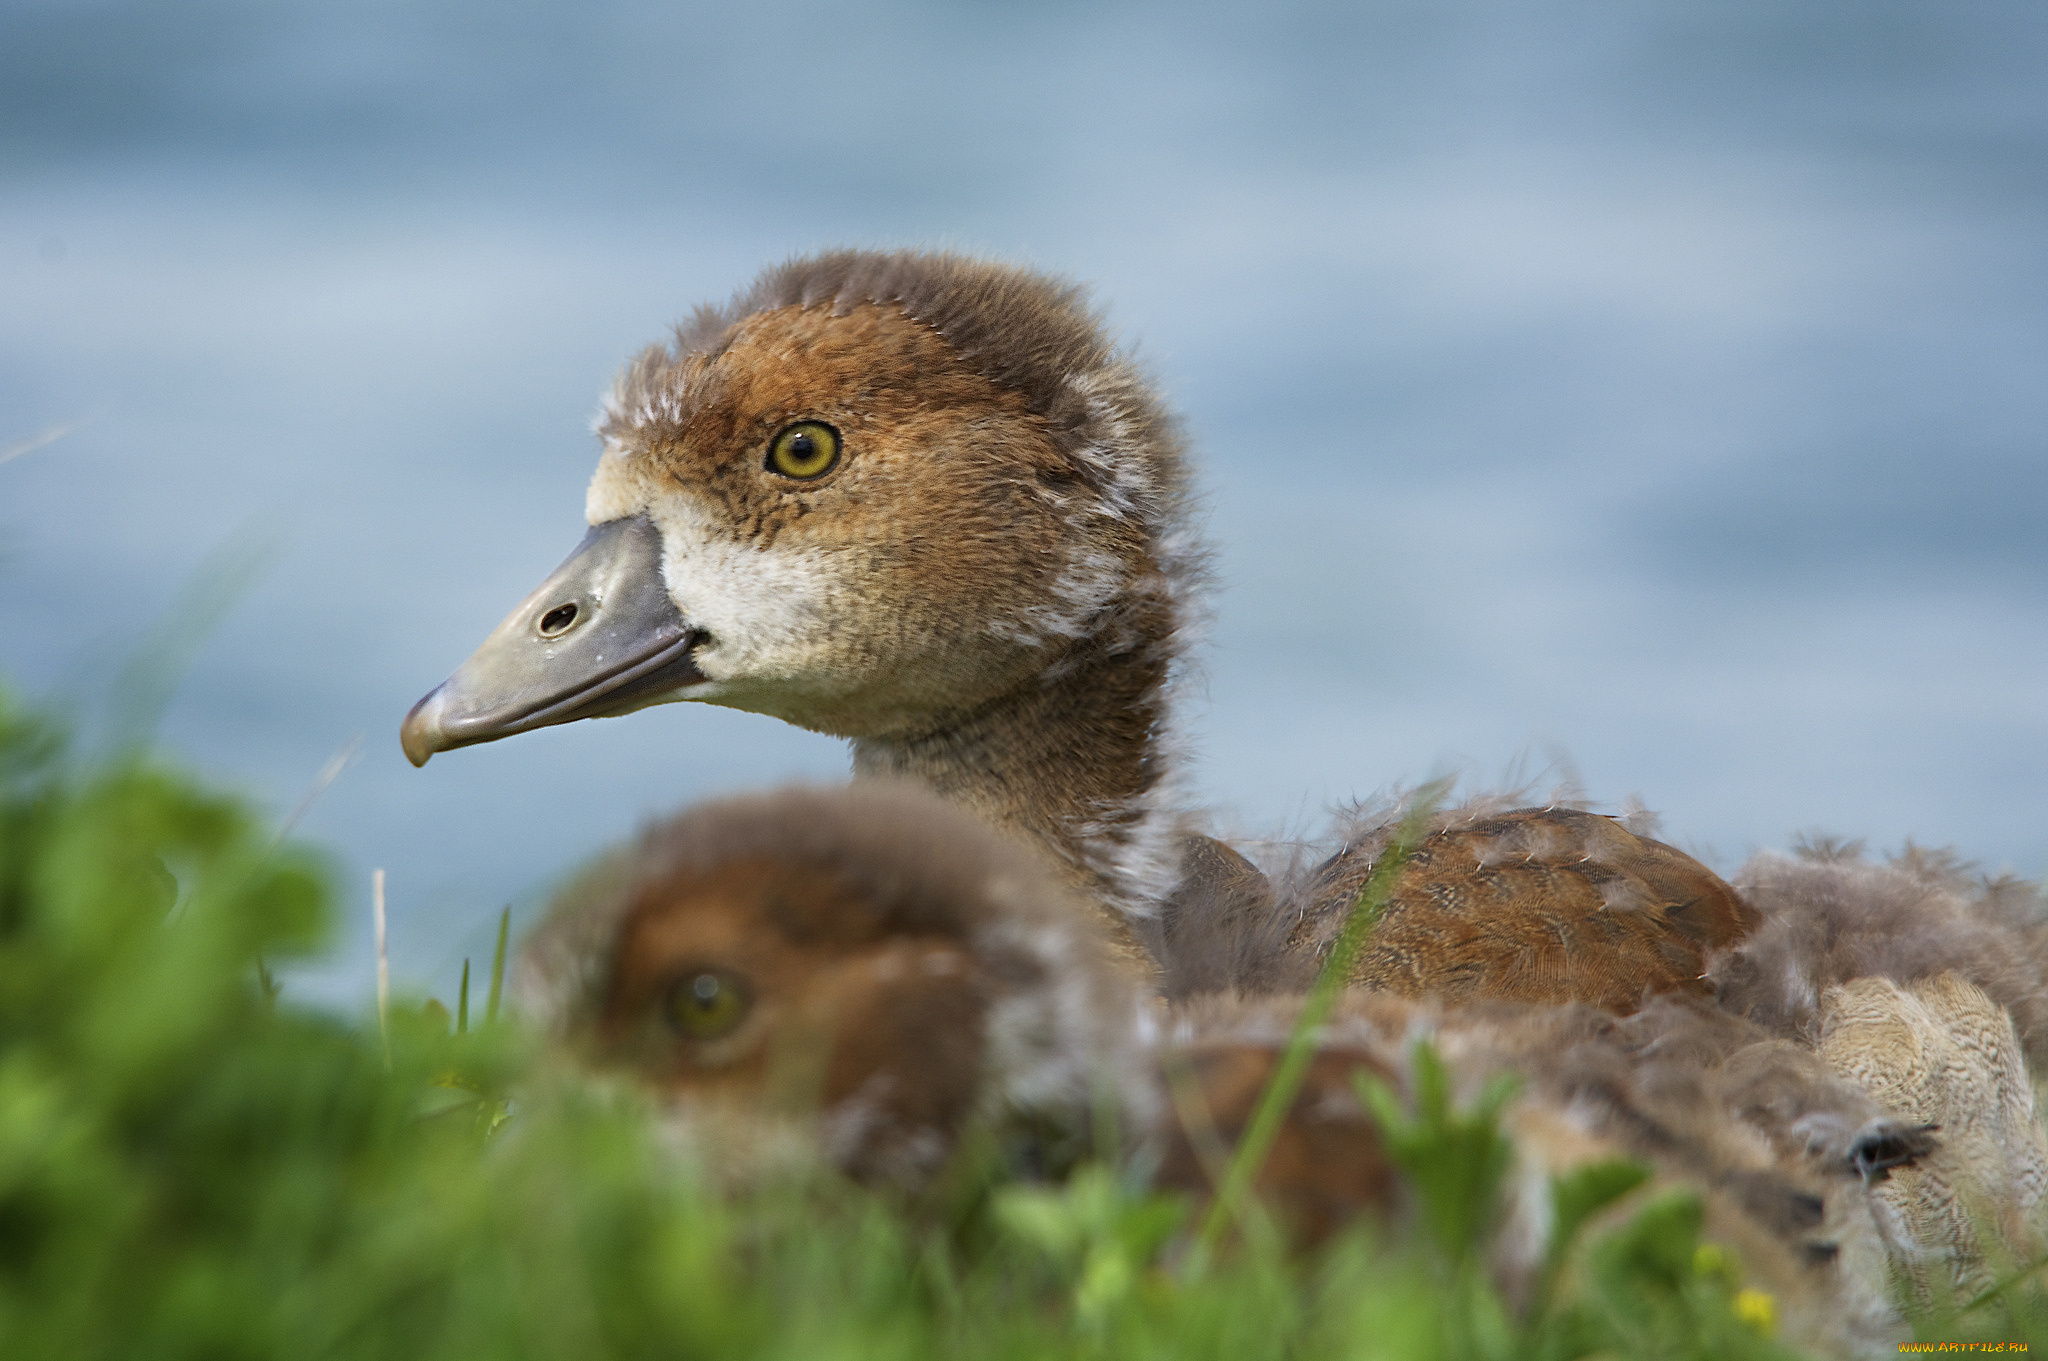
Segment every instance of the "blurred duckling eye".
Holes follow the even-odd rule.
[[[781,429],[770,442],[767,465],[771,471],[792,479],[809,480],[822,476],[837,463],[841,444],[839,432],[831,425],[815,421],[800,421]]]
[[[680,1035],[696,1040],[716,1040],[736,1029],[750,1009],[751,998],[745,984],[734,975],[721,970],[707,970],[686,976],[673,987],[666,1000],[666,1019]]]

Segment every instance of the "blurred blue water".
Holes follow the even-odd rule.
[[[335,998],[363,993],[367,870],[389,867],[397,971],[445,990],[462,953],[487,951],[494,913],[657,810],[706,793],[844,771],[838,745],[761,719],[683,705],[404,765],[396,722],[578,538],[593,402],[621,358],[782,255],[842,243],[954,245],[997,252],[1088,279],[1188,417],[1205,468],[1222,570],[1196,784],[1232,830],[1312,830],[1327,803],[1454,765],[1485,779],[1562,755],[1597,799],[1642,795],[1676,839],[1724,866],[1805,829],[1942,843],[2034,876],[2048,868],[2042,773],[2048,770],[2048,240],[2048,12],[2035,3],[1520,3],[655,5],[11,3],[0,11],[0,452],[56,426],[71,433],[0,464],[0,673],[87,707],[210,551],[250,533],[275,544],[274,563],[196,664],[165,725],[177,748],[283,811],[355,732],[365,752],[303,823],[343,859],[358,921],[342,963],[302,986]]]

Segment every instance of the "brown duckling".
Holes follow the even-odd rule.
[[[1187,675],[1187,631],[1206,583],[1181,436],[1159,397],[1110,342],[1077,287],[1020,269],[942,253],[841,251],[774,267],[725,308],[707,308],[630,364],[605,403],[583,546],[405,719],[402,740],[411,759],[548,725],[686,699],[746,709],[851,739],[856,775],[913,778],[989,823],[1035,841],[1105,915],[1120,958],[1150,978],[1173,952],[1181,909],[1271,916],[1271,893],[1240,856],[1195,833],[1181,791],[1173,702]],[[1705,950],[1734,942],[1750,921],[1713,872],[1669,847],[1559,809],[1507,811],[1492,829],[1445,825],[1415,857],[1366,980],[1391,987],[1632,1007],[1648,993],[1697,987]],[[1368,857],[1354,850],[1333,865],[1299,942],[1311,950]]]
[[[1031,854],[914,788],[873,781],[859,795],[801,788],[708,804],[649,829],[635,848],[603,864],[564,894],[523,950],[517,984],[524,1003],[602,1061],[632,1070],[689,1108],[815,1116],[829,1160],[857,1179],[914,1186],[930,1181],[977,1121],[1003,1134],[1083,1136],[1095,1100],[1107,1090],[1147,1119],[1139,1002],[1112,970],[1096,924],[1072,905]]]

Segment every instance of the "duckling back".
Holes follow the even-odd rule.
[[[1348,981],[1357,986],[1449,1001],[1488,999],[1589,1005],[1625,1015],[1659,992],[1710,993],[1703,976],[1709,952],[1735,944],[1757,925],[1758,915],[1729,885],[1691,856],[1629,829],[1621,820],[1564,807],[1503,810],[1484,801],[1441,815],[1409,853]],[[1290,893],[1302,905],[1285,945],[1305,967],[1322,957],[1398,831],[1398,820],[1383,818],[1353,826],[1339,849]]]

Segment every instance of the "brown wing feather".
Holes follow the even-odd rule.
[[[1712,989],[1702,978],[1707,952],[1734,944],[1756,926],[1759,916],[1713,871],[1669,845],[1636,835],[1611,818],[1564,808],[1518,810],[1438,830],[1415,848],[1349,981],[1356,985],[1453,1001],[1487,998],[1550,1003],[1580,1002],[1627,1015],[1651,995],[1675,991],[1708,994]],[[1307,909],[1289,939],[1292,946],[1321,953],[1334,941],[1348,907],[1364,887],[1381,846],[1340,850],[1316,871]]]

